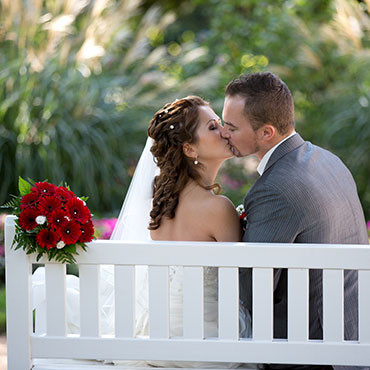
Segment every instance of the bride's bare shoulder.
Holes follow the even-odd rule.
[[[239,241],[241,237],[240,232],[240,225],[239,218],[233,203],[230,199],[222,195],[212,195],[204,199],[203,205],[197,208],[200,212],[199,217],[205,217],[212,222],[209,223],[211,230],[211,232],[215,240],[220,241]]]

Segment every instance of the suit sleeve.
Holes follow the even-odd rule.
[[[299,233],[301,222],[301,217],[299,217],[291,199],[280,189],[274,185],[268,185],[264,184],[256,189],[251,189],[245,200],[245,208],[247,216],[247,223],[245,232],[243,238],[243,242],[262,242],[293,243]],[[252,307],[252,269],[240,269],[240,297],[250,311]],[[276,290],[282,273],[282,269],[274,269],[274,290]]]
[[[248,242],[265,242],[288,243],[293,243],[299,232],[302,219],[298,214],[295,206],[291,198],[275,185],[263,185],[246,196],[245,207],[247,215],[247,223],[245,232],[243,236],[243,241]]]

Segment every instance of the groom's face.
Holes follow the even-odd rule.
[[[258,153],[260,150],[257,135],[253,129],[249,120],[246,116],[244,109],[245,98],[239,95],[234,96],[226,96],[222,116],[223,116],[224,126],[221,133],[222,137],[228,140],[229,144],[234,155],[240,157]]]

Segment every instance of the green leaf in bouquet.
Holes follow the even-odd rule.
[[[36,258],[36,261],[38,261],[42,258],[43,254],[43,252],[39,252]]]
[[[80,199],[86,202],[89,198],[88,196],[81,196]]]
[[[63,249],[62,248],[63,252],[64,252],[76,254],[78,254],[76,248],[76,244],[66,245]]]
[[[23,196],[29,193],[30,193],[32,186],[30,183],[25,180],[20,176],[19,177],[19,184],[18,182],[19,187],[19,191],[21,196]]]
[[[13,210],[18,210],[20,206],[20,198],[17,196],[11,194],[10,196],[14,199],[12,199],[8,202],[1,206],[0,207],[1,208],[13,208]]]

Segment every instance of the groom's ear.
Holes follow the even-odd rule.
[[[197,152],[196,151],[190,143],[184,143],[183,146],[183,151],[186,157],[193,158],[197,156]]]
[[[258,133],[259,139],[267,142],[274,138],[275,138],[277,130],[276,129],[273,125],[269,124],[266,124],[259,128]]]

